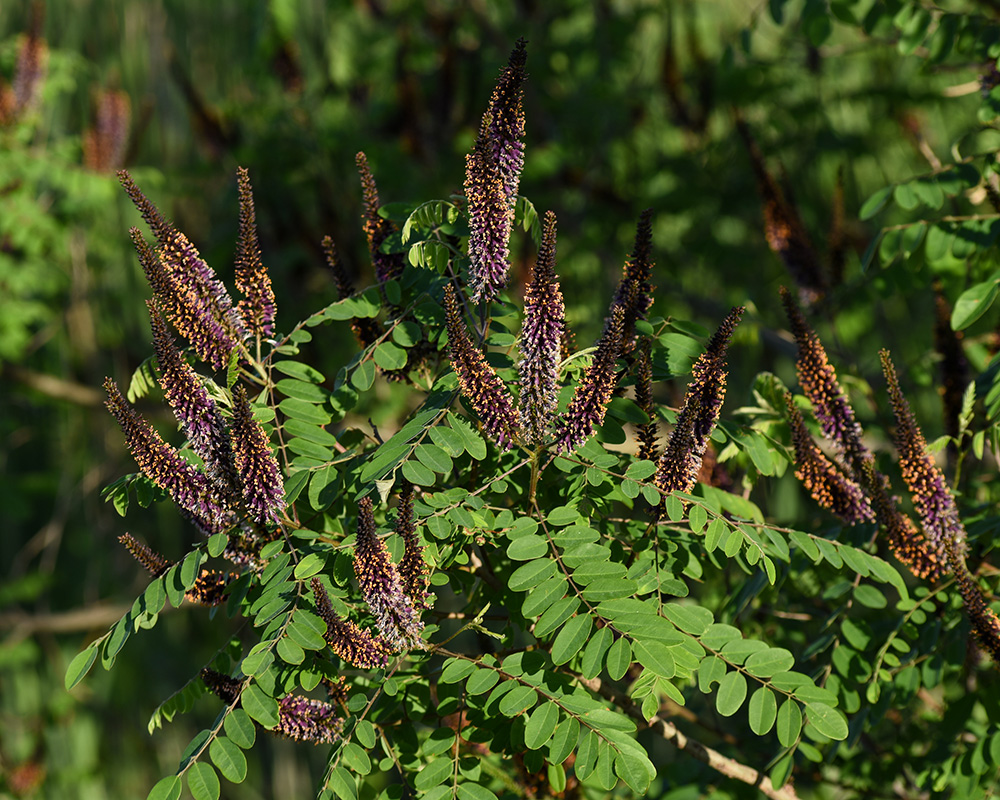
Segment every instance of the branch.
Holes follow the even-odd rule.
[[[764,794],[773,800],[799,800],[793,786],[787,785],[781,788],[775,788],[767,776],[750,767],[725,756],[695,740],[688,738],[671,723],[656,716],[649,726],[665,739],[671,742],[678,748],[726,776],[756,787]],[[620,708],[629,716],[646,724],[646,719],[633,701],[627,695],[622,695],[602,682],[600,678],[588,679],[578,678],[580,683]]]

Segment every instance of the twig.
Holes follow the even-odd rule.
[[[650,727],[681,750],[726,776],[756,787],[764,794],[773,800],[799,800],[793,786],[787,785],[779,789],[774,787],[769,777],[746,765],[729,758],[699,742],[689,738],[668,721],[656,717],[649,723]],[[580,683],[616,705],[629,716],[638,721],[646,722],[642,712],[628,696],[622,695],[602,682],[600,678],[588,679],[578,678]]]

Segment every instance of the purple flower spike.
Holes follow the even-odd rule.
[[[620,306],[624,309],[623,353],[632,350],[636,322],[641,319],[645,319],[653,301],[650,281],[654,264],[651,257],[652,241],[652,209],[646,209],[640,216],[637,227],[633,251],[626,261],[620,281],[610,307]],[[606,327],[610,322],[610,317],[605,322]]]
[[[429,608],[427,587],[428,581],[428,567],[423,558],[423,547],[416,532],[413,508],[413,485],[404,480],[400,495],[395,530],[404,542],[404,552],[398,568],[403,591],[411,600],[415,608]]]
[[[288,695],[279,701],[279,721],[273,732],[294,740],[311,742],[315,744],[332,744],[340,740],[343,721],[337,714],[334,706],[329,703],[296,695]]]
[[[874,459],[870,458],[865,462],[862,483],[870,498],[878,523],[885,528],[888,545],[895,557],[907,566],[915,576],[932,581],[936,581],[949,570],[947,564],[939,559],[928,547],[923,535],[910,518],[903,514],[898,508],[895,498],[890,494],[888,478],[875,470]]]
[[[523,109],[523,84],[526,77],[525,69],[526,59],[526,42],[523,38],[518,40],[509,58],[508,65],[503,71],[491,99],[484,123],[492,150],[492,155],[501,175],[509,204],[513,206],[517,195],[520,175],[524,162],[524,142],[525,119]]]
[[[267,337],[273,334],[275,314],[275,298],[270,278],[261,261],[256,224],[252,190],[247,170],[241,166],[238,170],[239,216],[239,233],[235,266],[235,280],[237,288],[244,294],[244,299],[239,302],[237,310],[241,318],[257,336]]]
[[[683,405],[658,466],[655,478],[656,485],[664,494],[676,491],[687,493],[692,490],[696,482],[712,432],[718,420],[725,397],[728,366],[726,358],[729,343],[745,309],[741,307],[734,307],[710,340],[705,351],[692,366],[693,380],[688,386]]]
[[[235,467],[241,479],[243,500],[253,519],[260,525],[276,524],[284,507],[284,489],[279,467],[263,429],[253,417],[252,409],[244,388],[238,385],[233,393],[233,416],[231,426]]]
[[[637,438],[639,442],[637,455],[639,459],[655,461],[657,457],[657,447],[658,431],[652,395],[651,343],[649,337],[641,337],[638,357],[636,363],[636,378],[635,393],[636,403],[642,411],[646,413],[650,421],[637,427]]]
[[[238,493],[239,482],[235,470],[229,432],[215,402],[209,395],[199,376],[182,357],[164,320],[153,301],[147,301],[153,335],[153,341],[160,373],[160,384],[167,400],[194,450],[204,460],[207,473],[223,494]]]
[[[509,243],[520,176],[524,158],[524,117],[522,103],[522,88],[525,77],[524,67],[526,58],[525,42],[522,38],[517,44],[501,76],[481,125],[478,137],[471,153],[467,155],[465,188],[471,228],[469,247],[471,285],[474,301],[490,301],[506,286],[509,269]]]
[[[558,379],[561,345],[565,323],[565,310],[563,298],[555,272],[556,236],[556,217],[552,211],[545,213],[542,240],[531,282],[525,290],[524,301],[524,316],[520,344],[521,350],[519,416],[526,443],[530,445],[541,444],[551,425],[558,403]]]
[[[360,499],[354,556],[354,571],[363,595],[374,617],[380,633],[392,652],[409,650],[420,643],[420,632],[423,626],[411,600],[403,590],[400,575],[392,560],[384,542],[377,536],[371,497]]]
[[[874,513],[868,500],[860,486],[841,472],[835,465],[828,460],[814,442],[789,393],[785,397],[795,454],[795,474],[816,501],[847,524],[854,525],[875,519]]]
[[[509,449],[513,438],[518,432],[517,418],[510,393],[505,384],[487,362],[484,356],[470,341],[460,308],[453,288],[450,284],[446,286],[445,299],[446,322],[452,365],[457,375],[462,392],[482,420],[484,430],[501,448]]]
[[[170,560],[152,550],[149,546],[135,539],[127,533],[118,537],[119,541],[127,548],[129,552],[154,578],[163,574],[174,564]]]
[[[593,360],[585,376],[576,388],[568,406],[557,424],[555,434],[556,447],[561,453],[569,452],[587,440],[593,433],[595,427],[603,423],[610,398],[617,384],[616,363],[619,355],[624,321],[624,310],[618,306],[612,306],[612,321],[598,342]]]
[[[404,266],[402,253],[383,253],[380,248],[384,241],[395,229],[393,223],[379,215],[380,202],[375,180],[364,152],[357,152],[356,161],[362,184],[364,207],[363,223],[377,283],[381,283],[398,277],[402,274]]]
[[[165,443],[159,435],[126,401],[113,381],[109,377],[104,384],[108,397],[106,406],[118,422],[125,435],[127,446],[144,475],[169,494],[172,499],[207,536],[224,531],[232,524],[232,515],[208,478],[189,464],[176,450]]]
[[[224,368],[246,334],[245,327],[225,288],[191,243],[168,222],[136,186],[127,172],[121,170],[118,174],[124,188],[150,227],[159,245],[155,254],[144,242],[136,230],[132,234],[144,270],[156,296],[170,321],[181,335],[189,340],[198,356],[216,370]]]
[[[793,334],[798,345],[797,371],[799,382],[804,394],[811,400],[815,416],[826,437],[843,457],[855,478],[860,479],[865,461],[872,456],[862,442],[862,432],[844,393],[837,380],[836,374],[817,335],[809,326],[788,290],[782,286],[780,291]]]
[[[926,546],[931,552],[935,561],[946,562],[945,543],[952,542],[956,553],[964,557],[966,546],[966,534],[953,497],[942,474],[927,451],[926,442],[907,401],[903,396],[895,369],[887,350],[881,350],[880,356],[897,425],[895,438],[902,474],[909,489],[927,541]]]
[[[328,594],[318,578],[313,578],[311,584],[318,615],[323,619],[327,626],[324,638],[333,651],[345,662],[361,668],[373,668],[386,666],[388,659],[388,650],[383,640],[360,628],[354,623],[339,616],[333,609]]]

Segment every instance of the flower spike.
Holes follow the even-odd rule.
[[[1000,666],[1000,620],[997,615],[988,605],[982,591],[969,571],[958,543],[950,539],[945,541],[945,549],[950,567],[955,579],[974,633],[981,646],[988,651],[996,664]]]
[[[336,247],[331,236],[326,236],[322,241],[325,257],[333,277],[338,294],[338,299],[343,300],[356,294],[352,281],[341,264]],[[351,320],[351,328],[362,347],[366,348],[375,342],[382,334],[378,324],[373,318],[355,318]]]
[[[118,172],[121,183],[151,229],[160,247],[155,254],[146,244],[139,245],[140,235],[133,233],[141,263],[156,296],[170,321],[181,335],[189,340],[198,356],[216,370],[224,368],[246,334],[244,324],[224,286],[188,239],[174,228],[136,186],[127,172]]]
[[[472,152],[466,156],[466,172],[465,187],[471,230],[469,243],[470,281],[474,301],[491,301],[507,284],[509,268],[509,240],[513,223],[514,209],[524,156],[524,117],[522,103],[522,87],[525,77],[524,65],[526,60],[525,42],[522,38],[517,44],[501,76],[484,117]]]
[[[313,578],[311,584],[318,615],[323,619],[327,627],[324,638],[333,651],[344,661],[354,666],[362,668],[375,668],[385,666],[388,660],[388,650],[383,640],[360,628],[354,623],[339,616],[333,609],[328,594],[318,578]]]
[[[270,447],[268,439],[260,425],[254,418],[247,394],[242,386],[237,386],[233,392],[233,417],[231,425],[235,467],[241,479],[243,500],[254,521],[261,526],[277,523],[284,508],[284,488],[278,464]]]
[[[375,180],[364,152],[357,152],[356,161],[362,184],[364,207],[363,221],[371,259],[374,269],[376,281],[380,283],[399,277],[402,273],[404,265],[401,253],[386,254],[381,252],[381,246],[385,240],[395,229],[392,223],[378,214],[380,203]]]
[[[235,266],[235,280],[237,288],[244,294],[244,299],[239,302],[237,309],[240,316],[253,333],[264,338],[273,335],[275,315],[275,298],[271,280],[261,261],[251,183],[247,169],[238,167],[239,216],[239,233]]]
[[[84,162],[87,167],[93,171],[102,172],[119,168],[125,159],[131,115],[131,106],[129,97],[124,91],[108,90],[100,93],[97,101],[95,126],[85,132],[82,143]]]
[[[108,396],[106,406],[121,426],[128,447],[143,474],[159,487],[165,490],[186,515],[207,535],[223,532],[232,524],[232,514],[207,477],[193,467],[173,448],[166,444],[156,431],[128,404],[113,381],[109,377],[103,384]]]
[[[632,350],[636,322],[641,319],[645,319],[653,301],[650,281],[654,264],[651,257],[652,239],[652,209],[647,209],[642,212],[638,221],[633,249],[624,266],[622,276],[612,302],[612,306],[621,306],[624,310],[623,353]]]
[[[375,618],[377,626],[384,640],[393,652],[408,650],[420,643],[420,632],[423,626],[411,600],[404,592],[400,575],[392,560],[384,542],[377,536],[373,513],[373,504],[370,497],[364,497],[359,502],[359,509],[354,556],[354,571],[363,595]]]
[[[907,401],[903,396],[895,369],[887,350],[880,350],[880,358],[897,424],[895,440],[904,479],[909,489],[926,538],[926,546],[932,554],[935,561],[946,562],[945,544],[951,541],[957,554],[964,557],[966,549],[966,534],[953,497],[942,474],[927,451],[926,442]]]
[[[423,558],[423,548],[415,529],[413,505],[413,485],[404,479],[399,500],[395,530],[404,541],[404,552],[398,568],[403,591],[411,600],[415,608],[429,608],[427,587],[428,583],[428,567]]]
[[[640,341],[638,358],[636,362],[636,383],[635,388],[636,404],[649,418],[649,422],[637,426],[637,438],[639,442],[637,455],[639,459],[655,461],[657,457],[657,445],[658,431],[652,394],[652,380],[651,343],[649,337],[643,336]]]
[[[209,394],[197,373],[182,357],[164,320],[153,301],[147,301],[153,335],[153,342],[160,374],[159,381],[167,400],[194,450],[205,462],[207,473],[223,494],[238,492],[239,481],[236,474],[229,432],[215,402]]]
[[[521,336],[519,419],[527,445],[540,444],[548,433],[558,402],[558,377],[561,343],[565,321],[565,306],[555,270],[556,236],[556,218],[553,212],[547,211],[544,218],[542,239],[531,281],[524,293],[524,319]]]
[[[126,533],[118,537],[118,541],[123,544],[132,556],[154,577],[158,577],[168,571],[174,563],[153,550],[146,544],[137,540],[130,534]]]
[[[799,382],[803,392],[812,402],[814,414],[826,437],[843,457],[855,478],[861,478],[864,462],[871,457],[870,451],[862,442],[862,432],[843,390],[837,380],[836,373],[818,336],[808,325],[791,294],[784,286],[780,291],[792,332],[798,345],[798,354],[796,366]]]
[[[841,472],[834,464],[830,462],[816,445],[790,395],[786,393],[785,399],[795,452],[795,475],[819,505],[828,510],[847,524],[854,525],[867,521],[874,521],[875,517],[869,501],[860,486]]]
[[[911,519],[900,511],[895,500],[890,493],[888,478],[875,469],[873,457],[865,461],[862,483],[869,497],[878,522],[885,529],[888,545],[894,556],[908,567],[916,577],[934,582],[948,572],[948,565],[930,550],[923,535]]]
[[[555,433],[556,447],[561,453],[569,452],[587,440],[593,433],[595,427],[603,423],[611,396],[618,382],[618,377],[615,370],[618,357],[620,352],[624,322],[624,310],[619,306],[612,306],[612,322],[599,340],[594,358],[585,376],[576,388],[568,406],[557,424]]]
[[[728,366],[726,358],[729,343],[745,309],[741,307],[734,307],[710,340],[706,349],[692,367],[693,379],[686,392],[683,405],[659,462],[655,478],[656,485],[663,494],[674,491],[690,492],[697,480],[711,434],[718,420],[725,397]]]
[[[452,365],[457,375],[462,392],[482,421],[485,432],[503,449],[509,449],[513,438],[518,432],[517,419],[509,389],[470,340],[453,287],[449,284],[445,290],[445,302],[446,322]]]
[[[279,700],[279,721],[273,732],[277,734],[294,740],[311,742],[315,744],[332,744],[340,740],[343,723],[343,719],[338,715],[334,706],[330,703],[297,695],[289,695]]]

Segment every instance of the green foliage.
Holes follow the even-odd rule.
[[[816,241],[821,241],[834,205],[834,172],[845,165],[844,275],[812,315],[887,474],[894,475],[880,381],[870,374],[876,348],[891,345],[925,431],[948,460],[981,585],[990,588],[1000,393],[996,369],[995,22],[916,3],[770,3],[750,16],[677,5],[564,2],[533,10],[428,10],[425,3],[394,3],[391,27],[360,5],[276,4],[231,20],[234,43],[225,54],[216,14],[176,5],[166,13],[179,52],[172,75],[193,69],[201,105],[199,147],[161,189],[156,175],[136,175],[148,189],[187,194],[173,215],[216,265],[231,257],[230,221],[216,233],[212,203],[236,159],[252,167],[265,260],[279,287],[281,335],[262,343],[251,364],[234,362],[205,386],[225,410],[235,384],[250,386],[283,470],[283,537],[260,550],[261,569],[230,583],[223,604],[204,614],[185,601],[205,566],[219,567],[234,533],[216,534],[155,579],[74,659],[82,641],[61,648],[66,685],[117,720],[172,693],[148,721],[158,751],[180,753],[182,775],[163,778],[149,797],[216,797],[262,783],[259,764],[265,761],[283,696],[323,694],[321,682],[342,673],[350,684],[333,700],[344,723],[335,746],[303,749],[324,770],[319,797],[399,797],[386,780],[440,798],[576,792],[589,796],[757,796],[757,791],[683,753],[668,755],[675,723],[687,739],[714,748],[734,772],[745,764],[803,795],[987,794],[1000,765],[1000,739],[989,664],[966,659],[968,628],[950,580],[927,587],[894,561],[871,525],[846,528],[796,491],[784,387],[795,388],[775,286],[792,280],[767,249],[749,159],[730,125],[737,107]],[[634,428],[651,418],[633,400],[631,364],[595,438],[571,453],[501,452],[481,429],[449,366],[441,296],[468,269],[465,199],[447,194],[460,184],[461,154],[468,150],[501,49],[526,27],[530,39],[527,163],[515,214],[514,265],[528,264],[540,237],[539,211],[552,207],[560,216],[559,270],[579,350],[562,364],[567,390],[581,380],[631,233],[631,216],[653,207],[658,292],[650,317],[636,328],[652,341],[656,403],[651,416],[663,435],[709,332],[730,303],[749,303],[752,312],[736,334],[729,404],[713,436],[714,474],[689,492],[663,497],[655,484],[656,463],[634,458]],[[0,248],[1,348],[7,362],[30,356],[64,310],[78,325],[80,302],[79,237],[87,230],[101,312],[96,319],[99,346],[79,360],[77,326],[28,367],[62,375],[98,351],[121,353],[121,362],[77,370],[76,380],[96,386],[104,371],[126,381],[144,413],[155,407],[158,391],[132,270],[123,272],[124,225],[114,210],[110,182],[79,169],[76,139],[42,148],[60,93],[91,68],[54,51],[44,129],[22,119],[6,139],[4,227],[19,249]],[[423,644],[393,658],[384,671],[340,664],[325,641],[309,586],[319,576],[337,612],[371,630],[373,611],[361,599],[351,566],[358,498],[376,497],[376,523],[397,564],[403,545],[390,532],[403,479],[415,485],[418,530],[433,571]],[[396,278],[331,304],[329,285],[301,263],[290,241],[313,242],[333,231],[351,269],[367,260],[350,195],[352,152],[363,146],[371,156],[384,198],[413,197],[418,202],[382,205],[380,215],[398,228],[381,246],[408,267]],[[31,763],[44,729],[62,730],[70,716],[26,686],[57,684],[43,666],[56,650],[30,641],[5,643],[4,763]],[[95,590],[94,576],[121,530],[113,515],[93,530],[94,513],[72,514],[67,540],[82,542],[54,577],[11,581],[10,602],[67,606],[125,591],[109,582]],[[105,492],[131,530],[151,530],[173,557],[191,547],[148,477],[121,478]],[[476,316],[490,363],[515,387],[517,338],[522,328],[515,280],[508,296]],[[83,470],[64,456],[71,443],[108,463],[104,444],[119,439],[70,435],[80,424],[55,411],[36,423],[71,486],[82,483]],[[162,108],[138,158],[165,170],[191,147],[183,108]],[[6,508],[27,520],[26,506],[45,507],[55,492],[32,477],[44,447],[9,462],[14,478]],[[962,331],[967,372],[954,378],[936,372],[958,362],[931,345],[931,285],[952,304],[945,330]],[[196,674],[202,666],[235,675],[242,682],[238,702],[219,704]],[[350,353],[348,322],[374,321],[378,337]],[[102,741],[78,704],[71,741]],[[52,779],[45,790],[62,797],[78,790],[76,777]],[[938,424],[937,385],[960,410]],[[97,760],[73,761],[73,776],[95,774]],[[197,60],[218,46],[225,70]],[[23,524],[25,543],[48,517]],[[79,563],[92,565],[86,593]],[[125,85],[148,86],[133,70]],[[13,38],[0,62],[13,65]]]

